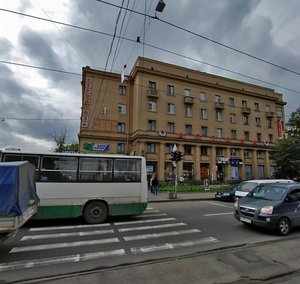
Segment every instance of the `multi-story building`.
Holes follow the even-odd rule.
[[[276,167],[270,158],[270,146],[283,137],[284,127],[284,104],[282,95],[271,89],[162,62],[139,57],[128,76],[84,67],[82,82],[82,113],[79,140],[80,151],[133,154],[145,156],[149,173],[156,172],[160,180],[168,179],[173,172],[170,153],[175,143],[178,150],[184,153],[184,159],[177,164],[178,174],[188,179],[202,180],[208,178],[212,180],[240,180],[256,178],[270,178]]]

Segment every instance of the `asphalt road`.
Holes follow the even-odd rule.
[[[281,241],[283,238],[271,232],[251,229],[235,220],[233,216],[233,204],[216,201],[184,201],[174,202],[150,203],[147,211],[143,216],[115,218],[110,219],[108,223],[94,226],[84,224],[81,219],[71,220],[31,221],[19,231],[15,237],[5,242],[0,248],[0,282],[11,282],[24,281],[32,279],[55,276],[97,269],[106,269],[123,266],[128,264],[137,265],[151,261],[163,261],[180,257],[236,248],[262,243]],[[294,238],[300,237],[300,230],[297,230],[290,235]]]

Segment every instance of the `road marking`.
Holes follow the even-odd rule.
[[[102,227],[106,227],[112,225],[108,223],[104,223],[106,224],[99,224],[91,225],[93,224],[85,225],[67,226],[60,226],[48,227],[44,227],[30,228],[29,230],[30,232],[34,232],[51,230],[56,230],[73,229],[89,228]]]
[[[142,247],[135,247],[131,248],[131,252],[134,254],[152,252],[162,250],[174,249],[177,248],[184,247],[188,247],[205,244],[210,243],[218,242],[220,241],[212,237],[207,237],[209,238],[205,238],[198,240],[190,241],[174,243],[167,243],[159,245],[146,246]]]
[[[51,265],[67,263],[72,263],[76,262],[92,260],[101,258],[105,257],[116,256],[121,256],[126,254],[124,249],[118,249],[120,250],[105,251],[90,253],[65,256],[52,258],[48,258],[32,260],[25,260],[17,262],[5,263],[0,263],[0,272],[5,271],[19,269],[24,269],[42,266],[46,266]]]
[[[137,216],[135,217],[138,218],[142,218],[157,217],[165,216],[168,214],[164,213],[159,213],[161,214],[145,214]]]
[[[103,234],[114,233],[114,230],[110,229],[108,230],[101,230],[82,232],[77,232],[63,233],[51,234],[35,235],[31,235],[22,237],[21,241],[34,240],[44,239],[53,238],[69,237],[78,236],[86,236]]]
[[[176,218],[175,218],[171,217],[173,218],[169,218],[153,219],[139,221],[135,221],[121,222],[115,222],[114,225],[120,225],[137,224],[148,223],[155,222],[172,221],[176,220]]]
[[[235,209],[233,208],[235,207],[231,206],[226,205],[213,202],[205,201],[203,201],[203,202],[214,205],[228,208]]]
[[[143,239],[156,238],[170,236],[186,234],[202,232],[200,230],[196,229],[189,229],[191,230],[174,231],[159,233],[148,234],[131,236],[123,237],[125,241],[139,240]]]
[[[234,213],[232,212],[228,212],[224,213],[219,213],[205,214],[203,215],[207,217],[212,216],[227,215],[231,215]]]
[[[50,250],[51,249],[66,248],[84,246],[95,245],[120,242],[118,238],[110,238],[108,239],[95,240],[85,241],[70,242],[64,243],[59,243],[40,245],[29,246],[17,247],[13,248],[10,252],[10,253],[14,253],[30,251]]]
[[[185,223],[175,223],[171,224],[166,224],[162,225],[148,226],[139,227],[125,228],[121,228],[117,230],[120,232],[125,232],[139,230],[157,229],[160,228],[167,228],[179,226],[183,226],[188,225]]]

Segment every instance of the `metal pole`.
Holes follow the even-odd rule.
[[[174,197],[176,200],[177,196],[178,184],[178,167],[176,166],[175,170],[174,168],[175,176],[175,192]]]

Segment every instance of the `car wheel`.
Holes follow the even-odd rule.
[[[104,222],[107,219],[108,215],[108,210],[107,206],[104,202],[100,201],[92,201],[86,205],[84,209],[83,216],[86,222],[90,224],[96,224]]]
[[[278,221],[277,226],[277,231],[280,235],[285,236],[289,234],[291,230],[291,225],[289,219],[285,217],[283,217]]]

